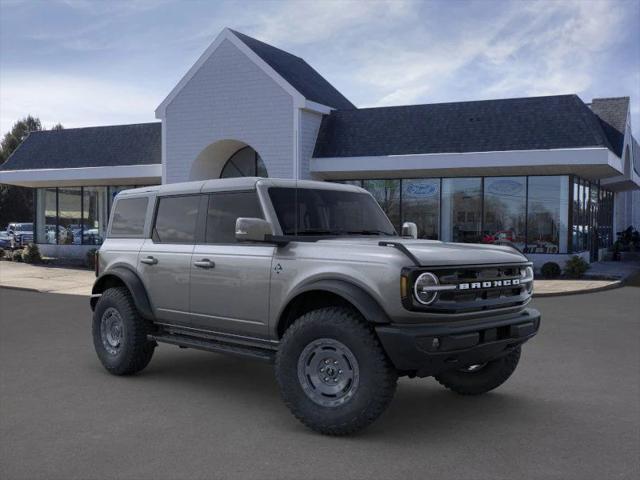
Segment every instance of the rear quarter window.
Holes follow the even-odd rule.
[[[113,212],[113,218],[109,235],[111,237],[142,237],[144,233],[144,227],[148,203],[148,197],[139,197],[135,198],[126,198],[117,200]]]

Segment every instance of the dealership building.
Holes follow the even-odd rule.
[[[616,232],[630,226],[640,228],[640,147],[631,134],[629,98],[598,98],[586,103],[576,95],[567,95],[358,109],[303,59],[230,29],[225,28],[157,108],[155,123],[79,128],[31,133],[0,169],[0,183],[33,187],[35,199],[35,240],[46,255],[79,256],[102,242],[113,197],[118,191],[135,186],[241,176],[255,176],[348,182],[362,186],[373,194],[398,229],[403,221],[415,221],[421,238],[461,242],[512,243],[538,265],[551,260],[563,265],[568,256],[576,254],[595,262],[614,241]]]

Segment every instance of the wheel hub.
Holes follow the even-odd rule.
[[[106,309],[101,318],[101,340],[106,351],[112,355],[116,355],[118,353],[124,334],[124,326],[122,318],[117,309],[111,307]]]
[[[307,345],[300,355],[298,362],[298,378],[305,394],[315,403],[326,407],[335,407],[343,404],[353,397],[358,387],[359,379],[359,368],[356,358],[348,347],[337,340],[326,338],[322,338],[314,341]]]

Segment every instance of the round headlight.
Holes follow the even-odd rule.
[[[416,280],[414,286],[414,296],[418,302],[424,305],[428,305],[434,302],[437,296],[437,290],[430,290],[430,287],[436,287],[439,283],[438,278],[433,273],[427,272],[421,274]]]
[[[534,274],[533,269],[530,265],[526,267],[521,269],[521,279],[524,280],[528,281],[533,280]]]

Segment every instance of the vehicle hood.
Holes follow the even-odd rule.
[[[388,237],[359,237],[357,238],[345,238],[326,240],[322,240],[322,242],[359,247],[364,249],[375,248],[393,248],[391,247],[382,247],[378,245],[381,241],[399,243],[405,246],[423,266],[460,265],[489,264],[498,264],[524,262],[529,261],[524,255],[512,247],[480,244],[458,243],[452,243],[429,240],[419,240]]]

